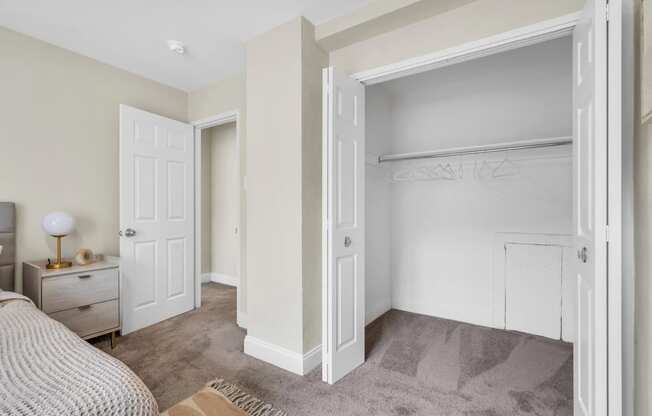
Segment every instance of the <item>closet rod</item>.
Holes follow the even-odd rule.
[[[446,157],[497,152],[560,146],[572,144],[572,137],[562,137],[502,143],[497,144],[462,147],[439,150],[398,154],[382,155],[377,158],[379,163],[396,161]]]

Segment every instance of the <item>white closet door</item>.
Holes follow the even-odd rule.
[[[607,278],[606,213],[607,201],[607,37],[606,0],[588,0],[573,35],[574,53],[574,226],[575,247],[577,252],[575,272],[577,288],[577,339],[574,345],[574,380],[575,416],[602,416],[607,414]]]
[[[364,86],[357,81],[338,73],[332,68],[326,68],[323,75],[324,89],[324,143],[323,158],[324,194],[326,220],[324,241],[323,330],[323,380],[332,384],[364,362],[365,284],[365,234],[364,229],[365,217],[365,127]]]

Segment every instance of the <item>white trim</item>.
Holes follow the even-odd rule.
[[[324,68],[322,71],[322,239],[321,243],[322,253],[322,346],[322,381],[328,382],[329,378],[329,371],[327,364],[329,359],[328,352],[328,346],[330,342],[328,338],[329,328],[332,320],[329,309],[328,270],[329,270],[328,263],[329,250],[328,245],[329,240],[328,233],[330,215],[328,202],[330,198],[329,189],[329,148],[328,144],[329,130],[329,117],[330,89],[329,85],[332,81],[330,68]]]
[[[608,416],[620,416],[623,412],[623,359],[622,284],[623,277],[622,240],[623,215],[622,211],[623,167],[623,129],[622,116],[623,104],[622,100],[623,94],[622,75],[623,5],[622,0],[608,0],[608,74],[607,85],[609,98],[607,111],[608,123],[607,141],[608,153],[607,171],[608,185],[608,242],[607,301],[608,307],[607,328]]]
[[[304,354],[301,354],[251,336],[247,335],[244,341],[244,353],[298,375],[305,375],[321,363],[321,346],[316,347]]]
[[[244,286],[245,278],[242,272],[243,251],[242,242],[242,233],[244,220],[241,215],[241,210],[242,192],[244,192],[242,185],[241,168],[241,161],[240,114],[239,110],[232,110],[209,117],[194,121],[190,123],[194,128],[195,160],[195,185],[194,194],[195,216],[195,251],[194,255],[195,261],[195,308],[201,307],[201,285],[203,277],[201,271],[201,258],[202,248],[201,233],[202,227],[201,222],[201,156],[202,152],[201,143],[201,131],[205,129],[234,122],[236,123],[236,164],[235,168],[238,174],[240,194],[237,203],[238,219],[238,250],[240,258],[238,262],[238,270],[241,285],[238,285],[237,296],[237,309],[238,323],[240,323],[239,316],[244,312],[243,291],[240,287]]]
[[[238,312],[237,315],[236,321],[238,326],[244,329],[247,329],[248,325],[248,317],[247,313],[243,312]]]
[[[231,276],[226,274],[220,273],[210,272],[202,274],[202,282],[206,283],[207,282],[212,282],[234,287],[239,288],[239,278],[235,276]]]
[[[230,122],[237,122],[239,117],[239,110],[233,110],[218,114],[205,118],[191,122],[190,124],[196,128],[200,129],[204,129],[221,125],[226,124]]]
[[[358,72],[352,75],[353,78],[365,84],[370,85],[450,65],[550,40],[570,35],[579,18],[580,13],[573,13],[513,30],[428,54],[365,71]]]
[[[303,375],[307,374],[314,369],[318,367],[321,363],[322,356],[321,345],[318,345],[303,355]]]

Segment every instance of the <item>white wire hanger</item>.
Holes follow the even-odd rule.
[[[520,167],[515,163],[510,160],[508,156],[508,152],[506,152],[505,157],[502,162],[500,162],[498,166],[494,169],[492,174],[493,178],[498,178],[516,176],[520,174]]]

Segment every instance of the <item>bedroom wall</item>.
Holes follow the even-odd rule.
[[[40,224],[44,215],[53,210],[66,210],[77,219],[77,228],[74,234],[64,239],[63,254],[70,257],[79,247],[87,247],[98,253],[117,255],[119,222],[118,203],[118,130],[119,104],[125,104],[185,122],[187,115],[187,97],[186,93],[12,31],[0,27],[0,95],[0,200],[15,201],[17,205],[17,264],[28,259],[40,259],[54,255],[54,240],[43,232]],[[22,267],[18,266],[17,289],[22,290]]]
[[[321,202],[321,69],[327,62],[327,55],[314,45],[313,25],[303,18],[296,18],[251,40],[247,45],[247,193],[248,197],[247,214],[247,281],[249,326],[244,351],[293,371],[303,371],[303,353],[318,347],[321,341]],[[284,366],[289,360],[295,367]]]
[[[378,243],[369,241],[382,236],[373,227],[383,226],[390,229],[391,305],[399,309],[492,327],[494,243],[497,233],[508,232],[535,234],[570,234],[572,219],[572,191],[571,152],[568,146],[563,149],[511,152],[508,156],[521,168],[518,175],[500,180],[474,178],[474,163],[488,160],[496,166],[505,158],[505,153],[479,157],[452,158],[444,161],[457,169],[460,162],[464,164],[464,179],[451,181],[398,182],[390,184],[389,207],[391,220],[384,224],[377,220],[389,209],[368,201],[368,212],[372,212],[368,240],[372,253]],[[389,131],[392,154],[435,149],[572,135],[572,43],[568,37],[369,87],[368,131]],[[379,114],[374,121],[369,113],[378,95],[377,90],[382,90],[389,107],[389,117]],[[372,175],[385,177],[386,184],[393,168],[428,165],[428,161],[384,164]],[[379,280],[368,271],[367,276],[373,280]],[[389,129],[383,125],[389,120]]]
[[[301,235],[301,19],[295,19],[249,41],[247,45],[246,101],[247,123],[247,252],[248,336],[296,352],[301,352],[303,348],[302,330]]]

